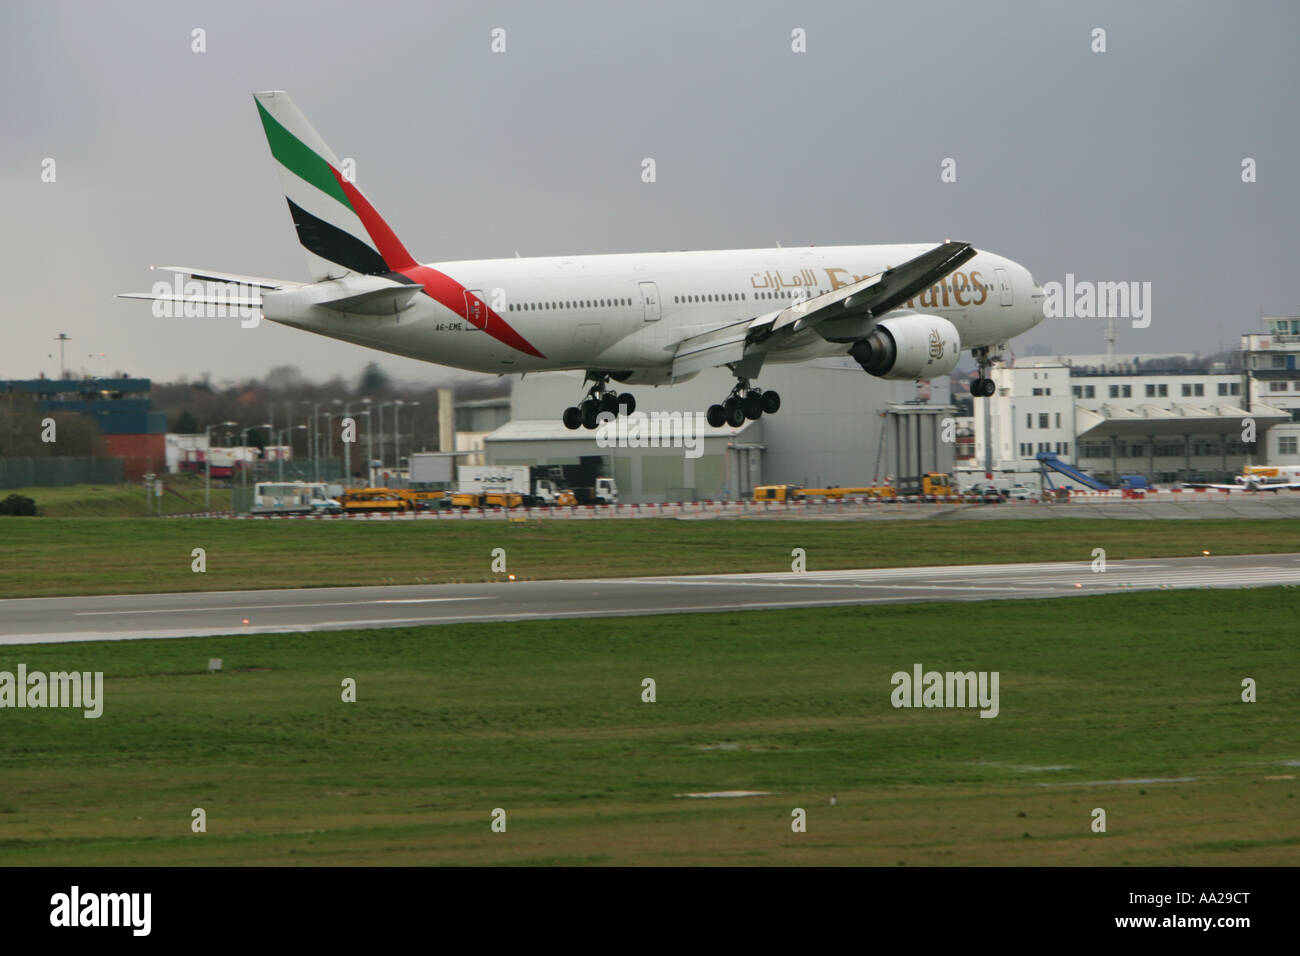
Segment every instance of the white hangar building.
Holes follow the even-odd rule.
[[[581,373],[542,373],[513,378],[511,420],[484,438],[488,464],[555,464],[576,462],[579,456],[605,454],[623,502],[750,498],[755,485],[794,484],[806,487],[872,485],[890,478],[900,484],[927,471],[952,472],[954,441],[943,441],[944,420],[953,416],[947,379],[926,383],[885,381],[867,374],[849,357],[797,364],[765,366],[755,385],[781,394],[781,410],[736,428],[709,428],[703,420],[705,409],[728,395],[736,380],[724,369],[704,372],[687,383],[660,387],[620,387],[635,397],[637,414],[668,413],[667,435],[657,435],[654,447],[630,447],[642,440],[629,434],[623,447],[600,447],[597,431],[567,429],[560,419],[564,409],[582,400],[587,390]]]

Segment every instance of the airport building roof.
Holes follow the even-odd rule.
[[[1098,411],[1075,405],[1077,440],[1092,440],[1133,436],[1171,436],[1237,434],[1241,432],[1243,419],[1254,418],[1260,430],[1292,419],[1289,412],[1270,406],[1256,403],[1250,411],[1229,404],[1197,405],[1175,402],[1168,405],[1141,404],[1135,408],[1125,408],[1104,403]]]

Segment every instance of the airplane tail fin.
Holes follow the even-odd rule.
[[[314,282],[339,277],[348,272],[380,276],[413,268],[417,263],[357,187],[344,176],[339,159],[319,135],[287,93],[280,90],[254,93],[258,112],[279,173],[291,213]]]

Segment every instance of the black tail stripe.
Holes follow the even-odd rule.
[[[286,198],[301,244],[314,254],[356,273],[372,275],[382,275],[391,271],[378,252],[364,242],[334,225],[311,214]]]

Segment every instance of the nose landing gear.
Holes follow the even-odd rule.
[[[992,357],[990,348],[986,346],[980,348],[972,349],[972,355],[977,361],[979,370],[977,378],[973,380],[970,386],[971,397],[990,397],[996,394],[996,383],[988,375],[988,371],[991,366]]]

